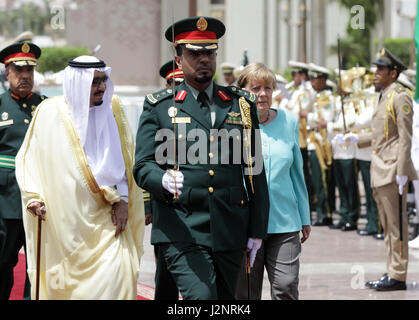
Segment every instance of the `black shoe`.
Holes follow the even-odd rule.
[[[340,223],[333,224],[328,227],[331,229],[341,229],[345,224],[342,222],[338,222]]]
[[[357,230],[357,226],[353,224],[349,223],[347,223],[340,229],[343,231],[350,231]]]
[[[406,290],[406,282],[404,281],[399,281],[395,279],[393,279],[387,276],[386,278],[381,280],[375,285],[374,289],[376,289],[378,291],[387,291],[402,290]]]
[[[333,224],[333,220],[330,218],[322,218],[324,219],[319,219],[314,222],[313,226],[327,226]]]
[[[383,240],[384,238],[384,233],[375,233],[377,234],[373,235],[374,238],[378,240]]]
[[[375,289],[375,288],[379,282],[383,280],[388,277],[388,275],[386,272],[379,280],[371,281],[366,282],[365,285],[368,288]]]
[[[357,230],[357,233],[362,236],[365,236],[374,235],[378,233],[375,231],[368,231],[364,229],[362,230]]]

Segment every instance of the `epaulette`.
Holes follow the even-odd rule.
[[[170,97],[173,97],[173,92],[174,92],[172,88],[167,88],[160,91],[150,94],[146,95],[146,98],[148,102],[152,105],[154,105],[161,101]]]
[[[396,93],[398,93],[399,94],[403,92],[408,92],[406,93],[411,94],[411,90],[410,89],[406,87],[401,84],[397,84],[396,89],[395,87]]]
[[[231,92],[237,95],[242,96],[248,100],[253,103],[256,102],[256,98],[257,98],[255,94],[246,90],[240,88],[235,86],[230,86],[226,88]]]

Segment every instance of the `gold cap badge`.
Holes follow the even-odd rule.
[[[381,56],[384,56],[385,54],[386,53],[384,48],[382,48],[381,51]]]
[[[24,43],[21,48],[21,51],[24,53],[28,53],[30,50],[30,45],[29,47],[28,43]]]
[[[201,31],[205,31],[207,29],[208,25],[208,23],[204,17],[202,17],[197,21],[196,25],[198,30]]]

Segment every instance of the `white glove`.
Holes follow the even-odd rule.
[[[349,140],[350,145],[351,144],[355,144],[358,143],[359,139],[359,136],[357,134],[350,132],[346,134],[345,133],[344,140]]]
[[[408,177],[406,176],[402,176],[396,175],[396,182],[399,186],[399,194],[402,195],[403,193],[403,188],[406,183],[407,183]]]
[[[247,251],[250,251],[250,266],[253,267],[254,262],[257,252],[261,246],[262,244],[262,239],[254,238],[249,238],[247,244]]]
[[[164,189],[165,189],[172,194],[173,194],[177,191],[178,195],[180,196],[182,192],[180,191],[183,187],[184,176],[183,175],[181,171],[177,171],[171,170],[170,171],[166,171],[162,179],[162,185]]]
[[[332,141],[336,142],[339,145],[341,145],[345,143],[344,136],[342,133],[337,134],[335,137],[334,137]]]

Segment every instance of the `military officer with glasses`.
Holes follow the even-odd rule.
[[[19,250],[25,245],[25,236],[22,218],[21,196],[15,175],[15,157],[22,144],[25,134],[35,110],[45,97],[32,92],[34,84],[34,69],[41,54],[41,48],[29,42],[19,42],[8,46],[0,51],[0,62],[5,65],[5,75],[9,84],[9,90],[0,95],[0,225],[0,299],[5,301],[9,298],[14,281],[13,270],[18,261]],[[30,299],[30,283],[26,276],[24,294],[24,299]]]

